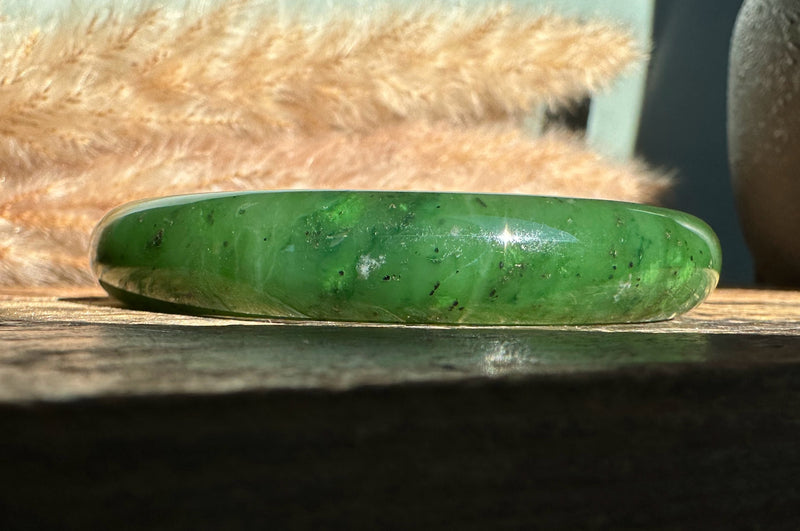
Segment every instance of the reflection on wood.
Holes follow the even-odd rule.
[[[221,393],[250,390],[309,389],[345,390],[361,386],[529,377],[581,373],[604,373],[628,369],[653,370],[667,365],[705,367],[794,362],[800,360],[800,292],[741,290],[718,290],[709,301],[687,315],[671,321],[647,324],[568,327],[474,327],[363,325],[334,323],[222,319],[142,312],[124,309],[95,289],[30,293],[5,292],[0,300],[4,351],[0,356],[0,401],[56,400],[85,397],[186,393]]]

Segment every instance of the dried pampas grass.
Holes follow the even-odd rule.
[[[279,15],[276,6],[240,1],[222,3],[190,15],[150,8],[117,14],[109,8],[81,17],[67,16],[45,31],[22,31],[19,21],[6,18],[0,25],[0,267],[0,286],[92,283],[86,265],[90,229],[109,208],[128,200],[167,194],[216,190],[306,188],[374,188],[513,192],[654,201],[668,187],[668,180],[637,165],[608,162],[573,138],[558,133],[530,139],[515,127],[519,119],[538,106],[570,102],[604,86],[642,55],[627,33],[600,23],[581,23],[560,17],[517,11],[503,5],[472,10],[438,6],[400,12],[381,7],[359,17],[342,13],[313,21]]]
[[[178,193],[221,190],[333,188],[503,192],[618,199],[632,201],[655,201],[669,186],[669,178],[646,171],[637,163],[612,163],[585,147],[581,140],[565,134],[550,133],[534,142],[516,129],[494,125],[465,129],[447,125],[408,122],[362,134],[332,132],[309,138],[284,135],[267,144],[233,138],[179,144],[153,144],[137,152],[96,156],[92,167],[79,171],[51,168],[51,174],[21,183],[2,205],[1,217],[13,227],[25,229],[12,235],[1,227],[6,249],[25,249],[24,253],[7,253],[0,269],[0,283],[15,285],[26,281],[84,283],[92,282],[85,264],[90,231],[105,211],[120,203],[134,199]]]
[[[467,11],[462,8],[422,8],[409,12],[381,10],[365,19],[345,14],[317,24],[280,18],[273,8],[242,1],[226,2],[211,11],[180,17],[163,9],[150,8],[124,15],[110,10],[23,35],[0,26],[4,56],[0,63],[0,164],[60,163],[117,146],[149,144],[154,137],[229,134],[260,138],[291,129],[311,134],[330,129],[362,131],[408,119],[446,120],[461,124],[523,116],[541,103],[562,104],[604,86],[641,55],[631,36],[603,24],[582,23],[555,16],[535,16],[503,6]]]

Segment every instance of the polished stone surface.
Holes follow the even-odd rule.
[[[712,230],[700,220],[680,212],[634,204],[605,201],[524,196],[397,192],[291,192],[214,193],[133,203],[111,213],[101,222],[96,233],[93,268],[108,293],[136,307],[184,312],[343,321],[462,324],[566,324],[632,322],[669,319],[701,303],[716,285],[721,263],[720,247]]]

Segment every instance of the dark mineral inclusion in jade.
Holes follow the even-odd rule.
[[[175,197],[131,203],[109,213],[95,230],[92,266],[102,286],[113,296],[134,307],[201,314],[240,315],[277,318],[402,323],[494,325],[619,323],[669,319],[701,303],[716,286],[722,258],[716,235],[705,223],[685,213],[635,204],[606,201],[514,195],[396,192],[291,191],[206,194]]]

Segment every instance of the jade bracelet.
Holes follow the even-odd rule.
[[[626,323],[669,319],[698,305],[717,286],[722,252],[715,234],[701,219],[673,210],[623,202],[516,195],[456,193],[340,191],[279,191],[197,194],[133,202],[111,211],[99,224],[93,237],[92,268],[104,290],[129,306],[155,311],[271,318],[396,323],[494,325]]]

